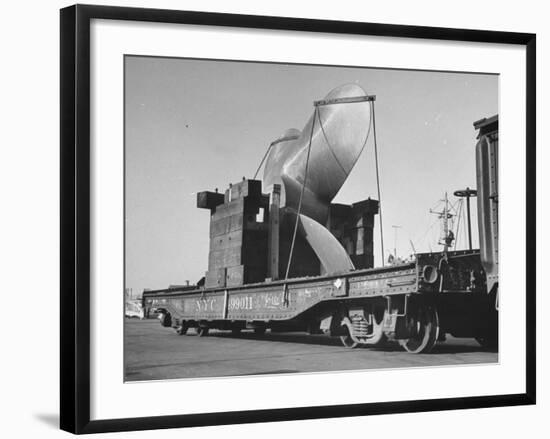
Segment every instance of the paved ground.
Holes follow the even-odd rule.
[[[197,337],[192,329],[187,336],[179,336],[170,328],[164,328],[155,320],[126,319],[125,332],[126,381],[180,378],[249,375],[255,374],[288,373],[398,367],[430,366],[498,362],[498,353],[485,351],[474,340],[450,338],[444,343],[437,345],[430,354],[412,355],[405,352],[396,344],[382,349],[345,349],[338,339],[325,336],[313,336],[301,333],[267,333],[261,336],[246,331],[237,337],[225,331],[211,331],[207,337]]]

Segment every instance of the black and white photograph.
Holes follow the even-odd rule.
[[[304,374],[378,369],[449,367],[499,363],[499,75],[494,73],[398,69],[147,56],[124,55],[124,292],[124,381],[129,382],[283,374]]]

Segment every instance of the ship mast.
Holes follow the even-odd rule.
[[[443,240],[444,252],[447,252],[450,243],[448,238],[449,236],[449,226],[448,221],[449,217],[448,208],[448,199],[447,192],[445,192],[445,199],[443,215],[443,232],[444,230]]]
[[[443,251],[447,252],[451,246],[455,238],[454,234],[449,225],[450,220],[455,216],[450,211],[447,192],[445,192],[445,196],[443,202],[443,211],[434,211],[430,208],[430,213],[437,214],[441,222],[442,226],[442,233],[440,237],[439,244],[443,246]]]

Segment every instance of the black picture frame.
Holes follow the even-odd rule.
[[[536,209],[536,159],[536,34],[352,22],[198,12],[118,7],[75,5],[61,10],[60,28],[61,142],[60,160],[61,170],[61,256],[60,389],[60,425],[63,430],[75,433],[90,433],[292,420],[475,408],[534,404],[536,400],[536,323],[535,319],[536,271],[535,225]],[[506,395],[309,407],[217,413],[188,414],[120,419],[90,420],[90,188],[90,23],[91,19],[122,20],[297,31],[445,40],[450,41],[500,43],[526,46],[526,189],[526,324],[526,392]]]

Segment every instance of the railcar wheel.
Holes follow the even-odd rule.
[[[241,328],[237,327],[233,327],[235,328],[231,328],[231,334],[237,336],[238,334],[239,336],[241,332]]]
[[[264,327],[256,327],[258,328],[254,328],[254,333],[257,335],[264,335],[266,332],[266,328]]]
[[[188,330],[188,326],[184,325],[182,325],[176,329],[176,333],[179,335],[184,335],[186,334]]]
[[[161,326],[166,327],[171,327],[172,323],[172,321],[171,314],[167,312],[164,312],[160,314],[159,319]]]
[[[349,332],[349,330],[345,325],[346,334],[339,337],[343,345],[347,348],[354,349],[358,347],[360,343],[355,342],[352,338]]]
[[[208,335],[209,331],[209,328],[207,327],[198,327],[197,330],[197,334],[199,337],[203,337]]]
[[[407,326],[410,326],[414,334],[409,339],[399,340],[400,345],[408,352],[417,354],[430,352],[436,343],[439,335],[439,319],[437,311],[433,306],[419,306],[416,310],[416,312],[412,311],[410,315],[406,317],[408,319]]]

